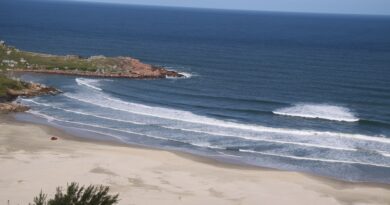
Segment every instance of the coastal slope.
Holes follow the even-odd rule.
[[[385,185],[365,184],[340,182],[296,173],[227,165],[210,160],[164,151],[135,148],[119,145],[96,142],[81,141],[51,128],[11,121],[3,116],[0,120],[0,187],[0,204],[28,204],[42,190],[52,196],[56,186],[62,186],[74,181],[83,184],[102,184],[110,186],[113,193],[120,193],[120,204],[170,204],[212,204],[216,205],[245,204],[301,205],[306,204],[329,205],[354,204],[390,204],[390,188]],[[54,141],[49,139],[54,136],[59,138]]]

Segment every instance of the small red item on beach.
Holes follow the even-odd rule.
[[[52,138],[51,136],[51,140],[57,140],[58,138],[53,136]]]

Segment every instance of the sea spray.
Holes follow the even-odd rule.
[[[308,104],[300,103],[290,107],[278,109],[272,112],[275,114],[294,117],[313,118],[328,120],[337,121],[351,122],[355,122],[359,121],[359,120],[350,109],[343,107],[334,105],[324,104]]]

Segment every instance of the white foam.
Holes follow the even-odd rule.
[[[310,147],[329,149],[333,150],[352,151],[358,151],[358,149],[348,147],[336,146],[325,145],[303,142],[297,142],[282,140],[269,139],[265,138],[261,138],[261,136],[256,136],[256,137],[239,134],[230,134],[226,132],[214,132],[202,130],[190,129],[184,128],[180,128],[164,125],[159,126],[167,129],[178,130],[182,130],[182,131],[206,134],[214,136],[228,137],[245,139],[247,140],[260,141],[281,144],[288,144],[301,146]],[[22,100],[52,108],[61,110],[72,113],[86,116],[90,116],[98,118],[103,119],[120,122],[141,125],[147,125],[146,123],[142,123],[134,121],[112,118],[94,114],[92,113],[70,110],[58,107],[44,103],[40,103],[30,99],[24,99]],[[390,157],[390,153],[383,151],[378,152],[384,156]],[[145,106],[148,107],[150,106]]]
[[[279,140],[269,139],[254,137],[247,136],[236,134],[232,135],[232,134],[223,133],[219,133],[206,131],[201,131],[193,129],[176,128],[167,126],[160,126],[162,127],[170,129],[174,129],[186,131],[191,132],[202,133],[217,136],[231,137],[244,139],[248,140],[259,141],[274,143],[283,144],[289,144],[302,146],[311,147],[322,148],[335,150],[352,151],[358,151],[357,149],[353,148],[343,147],[331,146],[315,144],[309,143],[295,142]]]
[[[180,72],[178,73],[184,76],[184,78],[190,78],[194,75],[192,73],[184,72]]]
[[[334,163],[355,164],[366,165],[370,166],[383,167],[390,168],[390,165],[380,164],[371,163],[354,161],[341,160],[325,159],[319,158],[301,157],[288,155],[269,153],[265,152],[261,152],[250,150],[245,150],[241,149],[238,151],[243,152],[252,153],[264,155],[271,156],[286,158],[294,159],[299,160],[316,161]]]
[[[39,112],[35,111],[29,111],[30,113],[35,115],[40,116],[49,120],[51,121],[49,122],[56,121],[63,122],[71,124],[75,124],[80,125],[92,127],[103,129],[120,132],[137,135],[144,136],[157,139],[173,141],[184,143],[181,141],[152,135],[148,135],[143,133],[139,133],[120,129],[107,127],[95,124],[92,124],[79,122],[64,120],[65,119],[54,118]]]
[[[322,137],[345,138],[355,140],[361,140],[384,143],[390,144],[390,139],[382,137],[369,136],[358,134],[353,134],[329,132],[309,130],[296,130],[284,128],[276,128],[260,126],[261,125],[244,124],[220,120],[204,116],[197,115],[190,112],[167,108],[147,106],[135,103],[126,102],[119,99],[116,99],[101,93],[93,96],[89,96],[84,94],[73,94],[67,93],[63,96],[86,103],[101,107],[130,113],[140,115],[148,116],[157,118],[173,120],[192,123],[214,126],[260,132],[264,132],[284,134],[306,136],[314,136],[319,135]]]
[[[183,78],[187,79],[193,77],[193,74],[192,73],[184,72],[177,72],[182,75],[182,77],[178,77],[166,76],[167,79],[178,79]]]
[[[146,125],[146,123],[142,123],[128,120],[124,120],[107,117],[99,115],[96,115],[91,113],[83,112],[72,110],[62,108],[52,105],[44,103],[37,102],[33,100],[29,99],[24,99],[22,100],[27,101],[35,104],[44,106],[49,107],[71,113],[87,116],[90,116],[98,118],[103,119],[114,121],[127,123],[141,125]]]
[[[51,121],[56,121],[68,123],[73,124],[81,125],[98,128],[121,132],[129,134],[133,134],[137,135],[144,136],[156,139],[173,141],[181,143],[187,143],[187,142],[180,141],[172,139],[156,136],[151,135],[147,135],[142,133],[133,132],[119,129],[111,128],[93,124],[84,123],[78,122],[74,122],[51,117],[42,113],[34,111],[30,111],[30,113],[47,119]],[[127,143],[125,139],[116,135],[105,132],[101,132],[99,131],[82,128],[76,127],[73,128],[76,129],[94,133],[112,137],[113,138],[117,139],[125,143]],[[205,143],[189,143],[190,144],[197,147],[215,149],[224,150],[224,148],[221,148],[216,146],[212,146],[208,143],[207,142]],[[225,156],[240,157],[242,156],[233,155],[225,154],[227,153],[217,152]]]
[[[175,67],[169,66],[163,66],[168,69],[170,70],[168,71],[172,71],[177,72],[177,73],[182,75],[182,77],[174,77],[166,76],[166,78],[171,79],[175,79],[186,78],[186,79],[194,77],[196,75],[193,73],[185,72],[176,70]]]
[[[261,141],[273,143],[284,144],[289,144],[301,146],[321,148],[336,150],[351,151],[358,151],[354,148],[345,147],[333,146],[322,145],[310,143],[295,142],[280,140],[268,139],[256,137],[252,137],[238,134],[230,134],[222,132],[219,133],[201,130],[181,128],[174,127],[162,125],[160,127],[168,129],[199,133],[215,136],[229,137],[238,138],[256,141]],[[23,100],[40,105],[57,109],[72,113],[86,116],[90,116],[102,119],[133,124],[142,125],[148,125],[145,123],[143,123],[127,120],[116,119],[90,113],[84,112],[75,111],[62,108],[47,104],[43,103],[40,103],[30,99],[23,99]],[[383,152],[384,157],[386,154],[386,152]]]
[[[116,135],[110,134],[105,132],[101,132],[93,130],[86,129],[82,128],[75,127],[74,129],[76,129],[80,130],[94,133],[106,136],[110,136],[111,137],[119,140],[124,143],[126,143],[126,142],[123,138],[119,137]]]
[[[21,101],[24,102],[29,102],[35,104],[44,106],[49,107],[51,107],[51,105],[45,103],[37,102],[36,101],[32,99],[28,99],[22,98]]]
[[[48,122],[52,122],[56,120],[55,118],[41,113],[37,111],[32,110],[28,110],[27,113],[28,113],[39,116],[46,119]]]
[[[359,119],[347,108],[339,106],[324,104],[305,104],[301,103],[303,104],[298,104],[291,107],[284,108],[276,110],[273,113],[275,114],[288,116],[308,118],[314,118],[337,121],[354,122],[359,121]]]
[[[80,125],[97,128],[108,130],[130,134],[138,135],[156,139],[173,141],[183,143],[188,143],[194,146],[203,147],[214,149],[224,149],[218,146],[213,146],[206,142],[197,142],[191,143],[183,141],[168,138],[152,135],[125,130],[115,128],[107,127],[99,125],[79,122],[70,121],[52,117],[41,113],[36,111],[28,111],[31,113],[45,118],[49,121],[58,121],[67,123]],[[357,164],[373,166],[390,168],[390,165],[387,165],[371,163],[355,161],[340,160],[330,159],[317,158],[303,157],[287,155],[270,153],[266,152],[260,152],[251,150],[239,149],[240,152],[255,153],[269,156],[273,156],[293,159],[300,160],[317,161],[335,163]],[[120,140],[124,141],[123,138],[117,136],[112,134],[91,130],[80,128],[76,128],[83,130],[92,132],[109,136],[113,137]],[[380,153],[384,154],[388,155],[388,153]]]
[[[100,80],[95,79],[81,78],[76,78],[75,80],[78,85],[86,86],[86,87],[96,90],[101,91],[103,90],[95,85],[100,82],[98,81]]]

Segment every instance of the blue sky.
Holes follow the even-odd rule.
[[[251,10],[276,11],[304,12],[321,13],[336,13],[359,14],[381,14],[390,15],[390,0],[76,0],[80,1],[107,2],[112,3],[120,3],[144,5],[171,6],[187,7],[210,8],[230,9]]]

